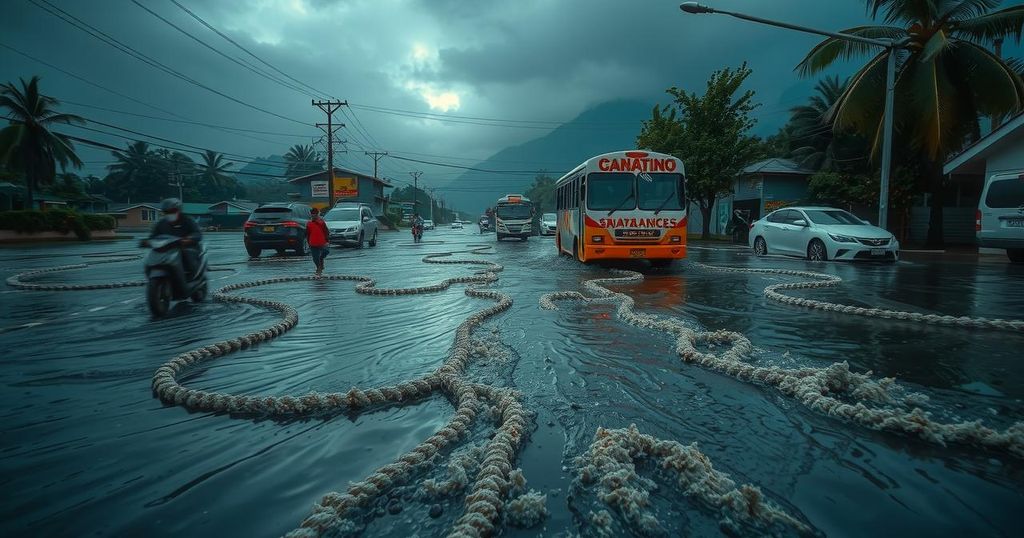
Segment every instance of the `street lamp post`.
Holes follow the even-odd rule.
[[[792,30],[881,47],[889,51],[887,62],[885,105],[883,119],[883,139],[879,204],[878,227],[887,228],[888,198],[891,168],[896,58],[896,50],[906,45],[906,40],[868,38],[844,33],[826,31],[740,13],[716,9],[694,2],[684,2],[679,6],[682,11],[692,14],[722,14],[749,21]]]

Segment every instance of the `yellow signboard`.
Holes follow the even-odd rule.
[[[333,184],[334,196],[336,199],[341,198],[350,198],[358,196],[358,179],[353,177],[333,177]]]

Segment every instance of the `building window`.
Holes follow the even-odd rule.
[[[148,209],[141,209],[141,220],[145,222],[149,222],[157,220],[156,211]]]

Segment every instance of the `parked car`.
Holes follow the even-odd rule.
[[[751,224],[749,244],[756,255],[761,256],[771,253],[802,257],[816,261],[839,260],[880,260],[895,262],[899,257],[899,243],[891,233],[840,209],[828,207],[790,207],[777,210]]]
[[[368,204],[343,202],[336,204],[334,208],[328,211],[324,217],[330,233],[330,242],[334,244],[353,245],[360,248],[368,242],[370,247],[375,247],[377,243],[378,227],[378,222]]]
[[[557,215],[554,213],[544,213],[541,218],[539,229],[541,235],[555,235],[557,232]]]
[[[988,178],[982,192],[976,216],[976,236],[980,247],[1006,249],[1007,257],[1014,263],[1024,263],[1024,170],[1018,172],[995,174]]]
[[[433,230],[436,228],[435,224],[432,220],[428,219],[424,219],[424,229],[427,230]]]
[[[305,255],[309,252],[305,233],[307,224],[311,217],[310,206],[301,203],[283,202],[264,204],[253,210],[244,225],[244,245],[250,257],[259,257],[263,249],[275,249],[279,255],[290,249],[299,255]]]
[[[451,223],[451,229],[463,229],[463,223],[460,221],[455,221]]]

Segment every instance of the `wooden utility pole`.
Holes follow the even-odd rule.
[[[378,161],[383,157],[388,155],[388,152],[372,152],[366,151],[365,154],[373,157],[374,163],[374,178],[377,179],[378,177]]]
[[[327,122],[324,127],[322,123],[316,125],[325,130],[327,137],[328,176],[329,208],[333,208],[335,203],[334,190],[334,141],[333,137],[336,130],[335,125],[339,129],[345,126],[343,123],[333,124],[333,113],[338,110],[341,106],[347,106],[347,101],[329,100],[311,100],[312,105],[318,107],[327,114]]]

